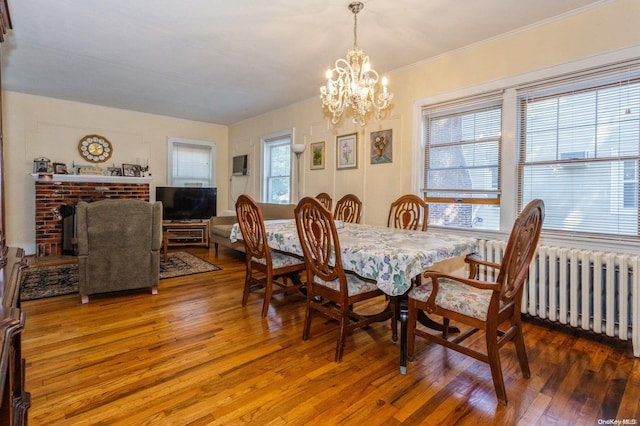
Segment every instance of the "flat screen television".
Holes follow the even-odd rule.
[[[217,192],[217,188],[193,187],[156,187],[156,201],[161,201],[163,205],[163,220],[180,221],[192,221],[206,219],[216,215]]]

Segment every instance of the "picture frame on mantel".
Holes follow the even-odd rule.
[[[337,154],[336,159],[336,167],[338,170],[351,169],[357,168],[358,151],[357,136],[357,132],[345,135],[337,136],[336,141]]]
[[[54,163],[54,173],[57,174],[68,174],[68,172],[66,164],[62,163]]]
[[[140,177],[141,175],[141,166],[137,164],[122,164],[122,175],[128,177]]]

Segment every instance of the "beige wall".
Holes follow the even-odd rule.
[[[387,118],[381,122],[371,121],[366,129],[358,129],[347,120],[336,129],[329,125],[322,113],[318,96],[305,102],[265,114],[232,126],[229,131],[230,151],[236,154],[251,154],[254,159],[259,158],[261,135],[294,127],[297,144],[306,139],[306,144],[326,140],[327,153],[325,170],[310,170],[308,147],[303,156],[302,195],[313,195],[325,191],[336,199],[349,192],[353,192],[361,198],[364,204],[363,222],[374,224],[386,224],[388,204],[401,194],[419,190],[413,177],[419,164],[415,159],[421,157],[418,148],[419,129],[413,117],[417,100],[469,87],[622,49],[636,48],[640,57],[640,0],[618,0],[602,4],[562,18],[474,45],[394,72],[389,75],[390,87],[394,93],[393,108]],[[337,171],[335,167],[335,136],[355,132],[359,135],[359,164],[357,169]],[[393,162],[389,164],[370,165],[369,132],[393,128]],[[250,177],[234,179],[231,186],[229,203],[231,207],[239,194],[245,191],[259,199],[259,163],[252,161]]]
[[[224,126],[60,100],[3,91],[4,161],[5,172],[7,241],[9,245],[23,247],[28,254],[35,253],[34,192],[34,181],[31,175],[34,157],[45,157],[54,162],[66,163],[69,169],[73,163],[85,164],[77,150],[78,141],[85,135],[94,133],[106,137],[113,145],[113,157],[105,163],[99,164],[104,168],[112,166],[120,167],[122,163],[136,163],[137,159],[147,159],[152,177],[151,190],[152,198],[155,193],[155,186],[167,185],[167,164],[168,136],[216,142],[217,157],[216,178],[219,185],[219,208],[225,208],[228,195],[228,128]]]

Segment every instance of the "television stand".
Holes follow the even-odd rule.
[[[174,221],[163,221],[163,230],[164,240],[167,246],[202,246],[209,247],[209,220],[192,220],[190,221],[182,221],[178,222]]]

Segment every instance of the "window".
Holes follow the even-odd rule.
[[[291,154],[292,132],[288,131],[263,137],[263,158],[264,162],[263,173],[263,201],[271,203],[289,204],[292,200],[291,191],[292,158]]]
[[[169,185],[180,187],[216,187],[214,167],[216,155],[216,147],[215,143],[211,142],[174,138],[169,138]]]
[[[639,211],[638,206],[638,167],[640,160],[640,66],[622,66],[610,66],[604,69],[535,84],[518,90],[518,99],[520,127],[519,138],[520,153],[518,167],[518,199],[520,207],[535,197],[545,200],[546,214],[544,228],[552,231],[620,236],[638,236]]]
[[[424,195],[429,205],[429,225],[465,228],[499,229],[500,223],[499,197],[500,193],[500,157],[502,114],[502,106],[501,91],[462,100],[425,107],[422,112],[423,120],[423,142],[425,151],[424,172]]]

